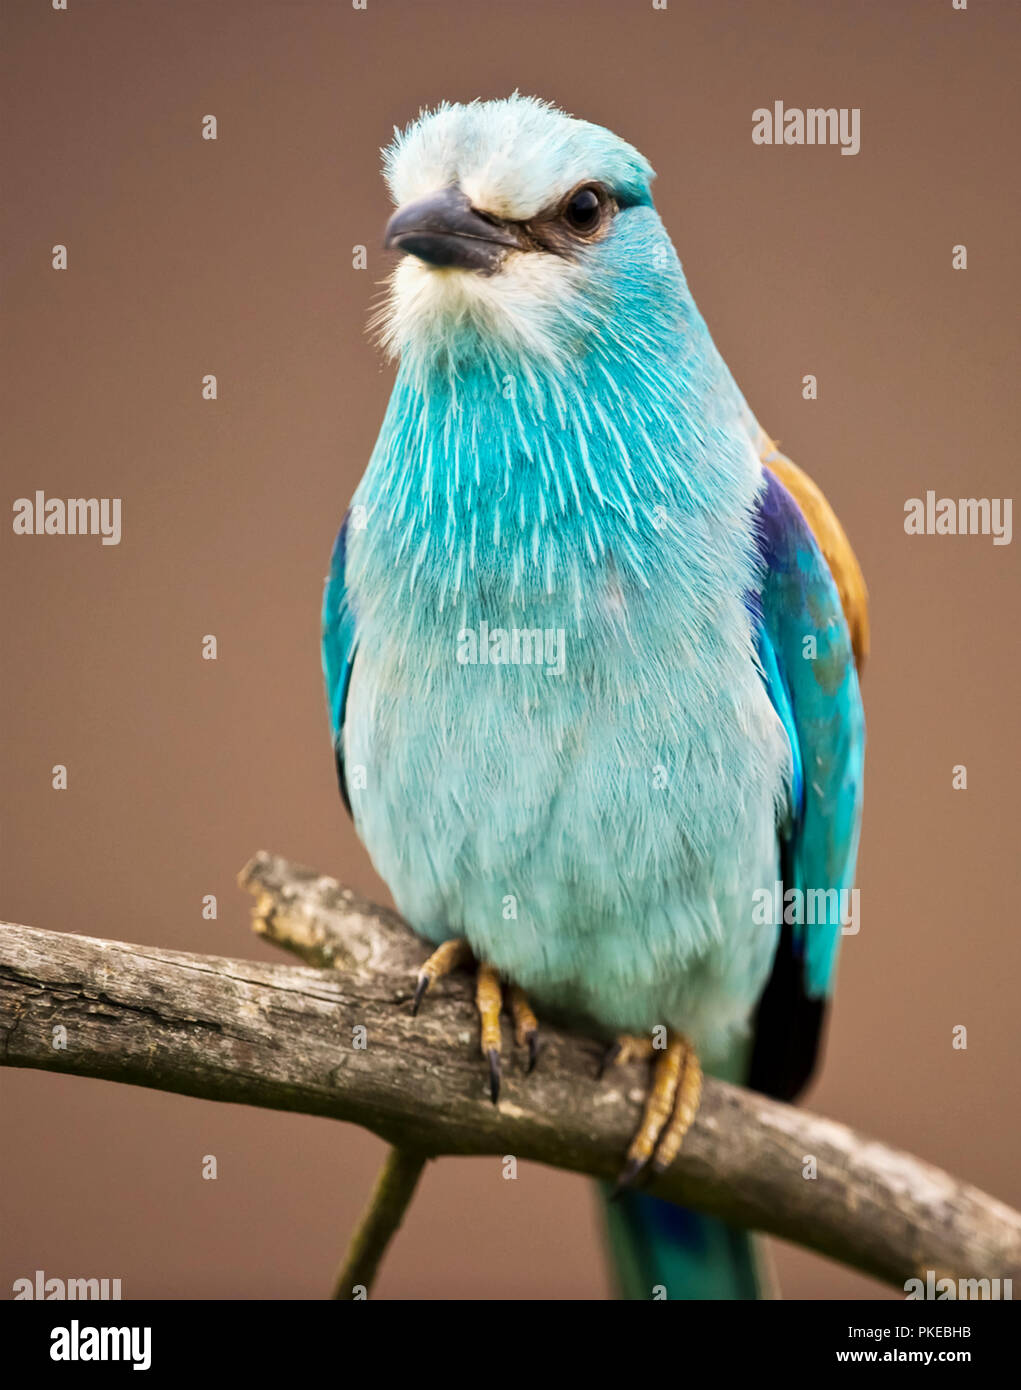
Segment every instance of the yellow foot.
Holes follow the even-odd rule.
[[[598,1074],[599,1079],[603,1076],[606,1070],[613,1066],[624,1065],[635,1060],[645,1060],[651,1058],[653,1051],[651,1039],[645,1039],[628,1034],[622,1034],[609,1046],[602,1059]]]
[[[476,1006],[480,1017],[481,1029],[481,1049],[489,1064],[490,1094],[493,1104],[497,1103],[500,1089],[501,1071],[501,1036],[500,1019],[502,996],[499,978],[495,970],[484,964],[479,964],[476,976]]]
[[[435,981],[451,973],[473,957],[466,939],[453,939],[444,943],[428,958],[419,971],[413,1005],[412,1014],[416,1015],[424,995]]]
[[[539,1041],[538,1022],[525,994],[518,986],[512,985],[509,990],[509,999],[514,1027],[516,1045],[527,1047],[528,1053],[527,1073],[531,1073],[536,1064],[539,1050]]]
[[[501,1080],[501,1036],[500,1019],[503,1002],[503,992],[499,976],[494,968],[484,963],[477,965],[475,1001],[481,1024],[481,1050],[489,1065],[490,1093],[494,1105],[498,1102]],[[433,983],[473,959],[470,947],[463,938],[445,942],[427,959],[418,975],[412,1013],[417,1014],[421,1001]],[[523,991],[512,984],[508,990],[508,1002],[514,1026],[516,1043],[528,1049],[528,1073],[535,1067],[539,1049],[538,1021]]]
[[[617,1183],[617,1192],[632,1185],[648,1165],[653,1173],[662,1173],[673,1162],[694,1119],[700,1102],[702,1085],[701,1067],[693,1047],[681,1034],[671,1034],[666,1048],[657,1052],[638,1039],[621,1038],[611,1051],[611,1061],[621,1063],[639,1055],[655,1055],[653,1081],[646,1102],[640,1126],[629,1148],[624,1169]],[[641,1045],[641,1050],[628,1052],[628,1043]]]

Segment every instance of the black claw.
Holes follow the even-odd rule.
[[[501,1073],[500,1053],[494,1048],[488,1051],[488,1055],[490,1079],[490,1093],[492,1104],[497,1105],[500,1091]]]
[[[528,1061],[526,1074],[531,1074],[535,1067],[539,1053],[539,1036],[537,1031],[532,1031],[527,1035],[528,1055]]]
[[[631,1188],[645,1167],[645,1161],[639,1158],[632,1158],[627,1163],[617,1180],[611,1195],[611,1200],[617,1200],[625,1190]]]
[[[423,973],[418,978],[413,1002],[412,1015],[417,1015],[420,1004],[429,986],[430,981],[429,976]]]
[[[614,1063],[620,1055],[623,1049],[623,1044],[618,1040],[611,1044],[603,1055],[596,1078],[601,1080],[610,1066]]]

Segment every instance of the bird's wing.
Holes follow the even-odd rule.
[[[756,520],[763,575],[761,596],[754,606],[760,664],[768,691],[791,743],[793,776],[789,808],[779,830],[782,889],[798,888],[806,918],[811,907],[817,921],[783,923],[772,973],[758,1009],[749,1085],[777,1096],[793,1099],[807,1081],[815,1061],[847,903],[844,892],[853,886],[861,816],[864,751],[864,723],[851,632],[836,579],[801,507],[775,472],[764,470]]]
[[[326,581],[322,613],[322,661],[340,792],[349,813],[351,809],[343,762],[343,729],[346,701],[357,643],[355,617],[348,596],[345,578],[346,546],[349,517],[347,513],[333,547],[329,574]]]
[[[869,649],[869,621],[867,591],[861,568],[844,530],[823,492],[805,472],[779,451],[774,441],[760,427],[758,442],[759,458],[781,482],[794,499],[808,524],[833,576],[850,632],[857,670],[861,674]]]

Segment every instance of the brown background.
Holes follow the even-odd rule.
[[[3,506],[24,495],[123,497],[123,543],[0,535],[5,591],[5,916],[39,926],[228,954],[273,955],[252,937],[234,875],[255,847],[272,848],[383,894],[337,798],[319,679],[318,608],[331,540],[378,429],[392,377],[363,331],[387,263],[378,246],[387,208],[377,150],[424,102],[535,91],[632,139],[658,168],[657,200],[716,339],[763,423],[824,484],[858,549],[873,593],[874,654],[866,679],[870,748],[860,936],[846,942],[826,1067],[811,1106],[920,1154],[1018,1203],[1017,550],[987,538],[906,538],[903,501],[920,494],[1010,496],[1017,467],[1018,185],[1011,170],[1017,125],[1018,10],[1010,5],[751,3],[477,3],[214,3],[71,2],[65,14],[40,1],[7,7],[7,377]],[[126,1296],[319,1297],[382,1153],[372,1136],[335,1124],[39,1073],[3,1072],[4,1179],[0,1201],[0,1298],[19,1275],[121,1276]],[[434,1165],[378,1287],[381,1296],[601,1298],[606,1290],[588,1184],[531,1166],[507,1183],[494,1159]],[[751,111],[772,103],[861,107],[862,153],[753,146]],[[873,1297],[887,1290],[785,1246],[778,1253],[787,1295]],[[49,268],[53,243],[69,246],[69,271]],[[219,375],[219,402],[199,398],[206,372]],[[68,765],[70,790],[50,790],[50,768]],[[204,633],[218,635],[219,661],[199,659]],[[219,921],[200,918],[204,893],[219,895]],[[951,270],[951,246],[968,244],[969,270]],[[219,117],[217,143],[199,139],[205,113]],[[818,375],[819,401],[802,401],[801,377]],[[219,1181],[201,1180],[202,1155],[218,1156]],[[369,246],[369,271],[351,269],[352,246]],[[954,763],[968,765],[969,790],[951,790]],[[969,1050],[951,1050],[951,1028],[969,1026]]]

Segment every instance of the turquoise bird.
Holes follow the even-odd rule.
[[[641,1124],[621,1167],[621,1197],[607,1209],[618,1284],[625,1297],[756,1297],[761,1283],[751,1237],[635,1190],[636,1181],[672,1163],[698,1106],[702,1071],[790,1099],[803,1088],[815,1061],[855,864],[861,816],[864,726],[857,671],[868,641],[864,583],[849,544],[824,497],[759,428],[701,318],[649,191],[654,172],[641,153],[607,130],[520,95],[426,111],[383,154],[395,207],[384,245],[400,255],[379,319],[382,344],[399,365],[382,429],[333,551],[323,610],[323,661],[341,790],[360,836],[406,921],[436,949],[421,971],[415,1007],[434,980],[463,963],[475,965],[482,1046],[495,1102],[500,1082],[500,1011],[505,1000],[533,1062],[544,1009],[607,1042],[609,1061],[648,1056],[652,1080]]]

